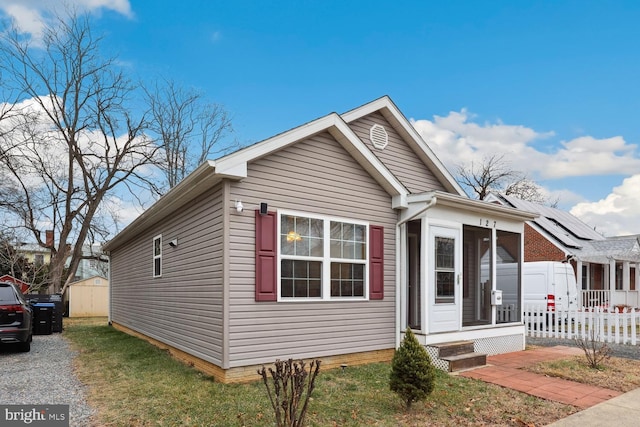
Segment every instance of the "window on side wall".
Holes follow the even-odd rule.
[[[365,299],[367,294],[368,232],[368,224],[362,222],[325,217],[284,213],[280,213],[279,230],[279,256],[280,260],[279,291],[281,300],[297,299]]]
[[[153,238],[153,277],[160,277],[162,274],[162,236],[160,235]]]

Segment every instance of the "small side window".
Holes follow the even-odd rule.
[[[153,277],[160,277],[162,274],[162,236],[160,235],[153,238]]]

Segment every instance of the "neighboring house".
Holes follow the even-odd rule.
[[[582,306],[598,306],[605,307],[619,305],[639,306],[640,300],[636,283],[640,283],[640,243],[637,235],[627,236],[605,237],[569,213],[561,210],[512,197],[493,193],[485,200],[537,213],[539,216],[525,225],[525,246],[524,261],[563,261],[570,260],[576,272],[577,283],[582,287]]]
[[[0,282],[5,282],[14,283],[14,284],[19,286],[20,289],[23,294],[26,294],[29,289],[29,284],[23,281],[12,276],[7,274],[7,275],[0,276]]]
[[[101,260],[102,254],[102,250],[101,245],[97,244],[91,245],[83,245],[82,255],[83,257],[80,261],[74,277],[75,281],[91,278],[95,276],[104,276],[108,275],[108,262]],[[51,250],[35,244],[22,243],[16,246],[16,252],[24,257],[28,262],[33,263],[36,268],[41,267],[50,263],[51,255]],[[68,257],[65,267],[69,267],[71,257]]]
[[[110,322],[117,328],[153,342],[225,383],[257,379],[256,368],[280,358],[322,358],[325,367],[390,360],[406,327],[411,327],[422,344],[433,352],[432,344],[471,339],[474,350],[490,354],[524,349],[520,287],[507,289],[495,276],[496,247],[507,248],[515,272],[519,272],[524,224],[536,215],[507,207],[469,199],[420,136],[387,96],[340,115],[333,113],[216,160],[204,163],[103,247],[110,258]],[[496,289],[512,295],[517,314],[507,322],[498,320],[492,294]]]
[[[41,267],[44,265],[49,264],[51,257],[51,249],[44,248],[37,244],[29,243],[21,243],[15,246],[16,253],[22,256],[27,261],[33,264],[37,268]]]
[[[69,287],[67,292],[68,304],[68,308],[67,312],[69,317],[99,317],[108,315],[108,281],[105,277],[96,276],[89,278],[74,282]]]
[[[106,277],[108,274],[108,262],[104,259],[101,245],[99,244],[88,245],[88,244],[83,246],[82,254],[83,258],[81,258],[76,271],[75,276],[76,281],[93,278],[95,276],[99,276]],[[70,261],[70,257],[66,265],[68,266]]]

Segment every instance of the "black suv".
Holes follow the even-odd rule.
[[[0,344],[15,343],[20,351],[26,352],[30,351],[32,336],[32,330],[33,318],[31,306],[25,300],[21,292],[14,284],[6,282],[0,282]]]

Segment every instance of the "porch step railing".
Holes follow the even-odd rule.
[[[527,336],[533,337],[571,339],[577,338],[599,342],[638,345],[640,332],[640,311],[629,307],[623,307],[604,309],[598,307],[557,311],[550,311],[540,308],[533,308],[524,306],[524,322]]]

